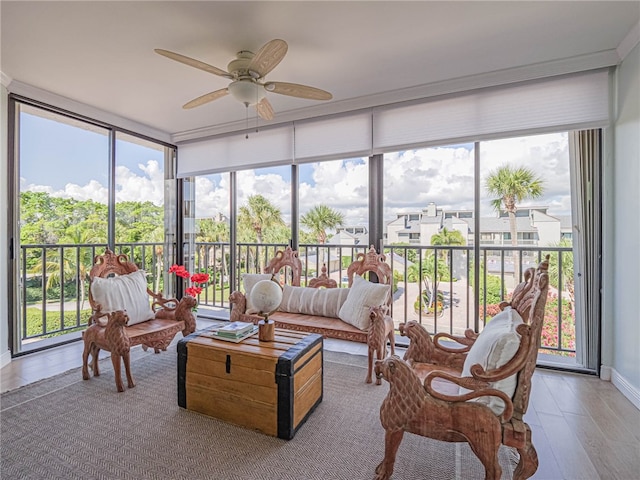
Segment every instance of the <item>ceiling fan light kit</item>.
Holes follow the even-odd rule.
[[[265,91],[263,85],[257,83],[251,80],[244,79],[232,82],[227,88],[231,95],[246,106],[254,106],[262,100],[265,96]]]
[[[190,101],[182,107],[186,109],[197,107],[223,97],[229,94],[247,107],[255,105],[258,115],[265,120],[271,120],[274,116],[274,111],[266,96],[267,91],[272,93],[313,100],[324,101],[332,99],[331,93],[311,86],[282,82],[271,82],[264,83],[264,77],[276,67],[284,57],[288,49],[288,45],[284,40],[274,39],[262,46],[255,54],[249,51],[243,50],[236,54],[236,58],[227,64],[228,72],[219,68],[177,53],[161,49],[155,49],[156,53],[179,62],[219,76],[233,80],[227,87],[208,93]]]

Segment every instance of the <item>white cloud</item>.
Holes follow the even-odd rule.
[[[385,155],[384,182],[385,221],[391,220],[400,212],[420,210],[432,202],[445,209],[474,209],[474,153],[471,145],[412,150]],[[548,205],[550,215],[570,215],[570,186],[567,135],[560,133],[481,142],[481,183],[482,215],[493,214],[483,187],[484,180],[489,171],[506,163],[528,166],[544,180],[545,190],[543,198],[525,202],[521,205]],[[317,204],[325,204],[343,213],[347,224],[368,224],[368,161],[361,159],[343,161],[331,161],[300,165],[299,205],[301,215]],[[281,210],[286,223],[291,219],[291,186],[288,181],[289,166],[274,169],[242,171],[237,173],[238,206],[245,204],[249,195],[262,194]],[[150,201],[159,206],[164,201],[164,174],[156,160],[137,165],[142,175],[122,166],[117,167],[117,200]],[[229,217],[229,173],[196,177],[196,218],[215,217],[220,213]],[[26,179],[21,179],[21,190],[45,191],[55,196],[107,202],[107,188],[94,179],[85,185],[67,184],[64,189],[55,191],[49,186],[27,184]]]
[[[143,172],[142,176],[123,166],[116,167],[116,201],[150,201],[156,205],[162,205],[164,201],[164,174],[157,161],[151,160],[144,164],[138,164],[138,168]],[[80,185],[68,182],[63,189],[54,190],[52,186],[28,184],[26,179],[21,178],[21,191],[45,192],[55,197],[66,198],[73,198],[79,200],[92,200],[104,204],[108,203],[108,188],[97,180],[92,179],[84,185]]]

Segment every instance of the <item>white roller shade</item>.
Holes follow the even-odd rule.
[[[179,178],[198,175],[232,171],[292,163],[293,155],[293,124],[288,124],[272,128],[264,128],[257,132],[249,132],[247,139],[244,132],[178,145],[178,153],[177,170]]]
[[[607,126],[609,119],[608,74],[606,70],[595,71],[480,90],[408,105],[395,105],[375,108],[373,120],[373,153],[382,153],[422,145],[467,140],[471,141],[486,138],[516,134],[526,135],[560,128],[568,130],[600,127]]]
[[[311,120],[295,122],[295,162],[299,163],[340,158],[350,158],[370,155],[372,143],[372,125],[371,110],[351,114]]]

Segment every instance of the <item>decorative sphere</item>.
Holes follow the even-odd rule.
[[[251,304],[259,310],[261,314],[268,314],[278,309],[279,306],[282,300],[283,293],[279,284],[271,280],[261,280],[255,284],[250,293]]]

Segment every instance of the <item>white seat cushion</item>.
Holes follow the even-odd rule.
[[[349,292],[347,298],[339,312],[339,318],[344,321],[364,331],[368,330],[370,326],[370,308],[376,306],[383,305],[387,300],[390,293],[390,286],[385,284],[372,283],[356,274]]]
[[[125,310],[129,318],[128,325],[132,325],[152,319],[156,316],[150,307],[150,297],[147,291],[146,273],[142,270],[128,274],[108,278],[94,277],[91,283],[91,292],[93,300],[97,303],[101,305],[101,311],[111,313],[118,310]]]
[[[340,309],[346,300],[350,290],[349,288],[321,288],[301,287],[285,285],[283,288],[283,298],[278,311],[293,313],[297,313],[334,318],[338,318]]]
[[[516,331],[516,327],[524,322],[521,316],[510,307],[506,307],[504,310],[490,320],[479,335],[468,353],[462,369],[462,376],[471,376],[470,371],[472,365],[479,364],[487,371],[501,367],[511,360],[519,348],[520,342],[520,336]],[[492,383],[492,387],[503,392],[512,397],[515,391],[518,376],[514,374],[508,378]],[[504,402],[499,398],[491,396],[486,396],[474,400],[485,404],[498,415],[504,410]],[[461,387],[459,393],[465,393],[470,391]]]

